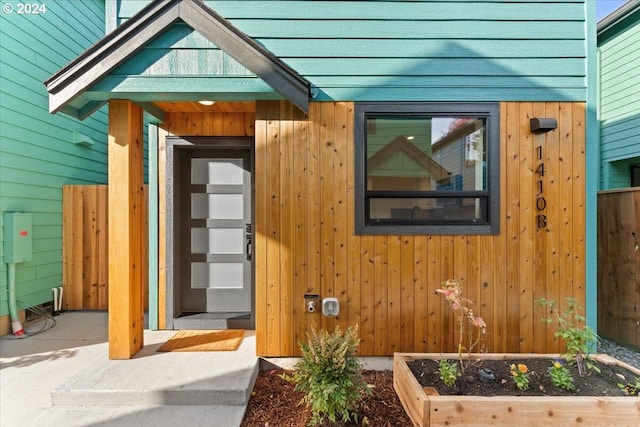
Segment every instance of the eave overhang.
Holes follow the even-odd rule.
[[[159,34],[177,21],[181,20],[216,45],[307,114],[310,95],[310,83],[282,61],[208,7],[200,0],[158,0],[152,2],[131,19],[106,36],[65,67],[44,82],[49,94],[49,113],[63,112],[78,118],[84,118],[100,107],[104,102],[90,102],[79,108],[71,106],[72,102],[90,88],[97,84],[113,70],[137,52]]]
[[[600,45],[611,38],[616,36],[620,32],[625,30],[625,28],[635,24],[640,21],[640,0],[631,0],[626,3],[604,18],[597,23],[597,35],[598,45]]]

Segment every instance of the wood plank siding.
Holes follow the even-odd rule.
[[[11,2],[13,13],[0,13],[0,212],[18,211],[32,214],[33,234],[33,256],[31,261],[17,264],[16,284],[17,304],[20,310],[53,301],[51,288],[61,286],[63,279],[62,251],[62,186],[66,184],[104,184],[107,180],[107,118],[106,109],[98,111],[84,122],[73,120],[68,117],[50,115],[47,107],[49,95],[41,82],[104,36],[105,5],[103,1],[80,2],[61,0],[52,0],[37,4],[47,10],[37,14],[18,14],[18,6],[27,2]],[[7,264],[0,253],[0,317],[8,314],[7,293]],[[0,249],[4,246],[2,242],[2,215],[0,215]]]
[[[297,346],[311,326],[329,328],[360,323],[363,355],[388,355],[398,351],[454,351],[452,315],[435,291],[446,278],[458,279],[489,326],[489,352],[557,352],[560,348],[551,328],[540,322],[544,312],[533,301],[541,297],[560,299],[575,297],[584,306],[585,294],[584,252],[585,226],[584,197],[585,146],[584,103],[501,103],[501,161],[502,165],[501,232],[495,236],[360,236],[353,233],[353,103],[312,103],[308,122],[299,123],[285,103],[260,103],[256,115],[256,175],[265,182],[256,192],[258,318],[257,322],[258,354],[268,356],[299,354]],[[544,147],[546,167],[545,194],[548,204],[546,229],[537,229],[535,199],[537,175],[536,145]],[[336,320],[304,312],[302,295],[309,292],[339,298],[342,312]],[[558,131],[533,136],[529,129],[529,118],[535,115],[558,118]],[[306,142],[306,150],[300,147],[301,139]]]
[[[448,278],[460,280],[468,297],[475,301],[477,314],[487,319],[489,352],[558,352],[560,348],[551,328],[540,322],[545,312],[534,304],[534,299],[575,297],[583,306],[585,302],[585,103],[563,103],[501,102],[500,153],[501,169],[500,234],[483,236],[415,235],[354,235],[354,110],[351,102],[313,102],[307,119],[286,101],[257,101],[255,117],[255,212],[256,242],[255,265],[257,353],[263,356],[288,356],[300,354],[298,344],[311,329],[360,324],[362,355],[389,355],[396,351],[454,351],[453,319],[445,302],[434,291]],[[221,118],[210,115],[181,113],[166,123],[174,135],[218,135],[224,128],[205,124]],[[339,298],[341,306],[340,316],[334,319],[304,312],[304,295],[310,293]],[[534,173],[540,162],[536,146],[544,149],[547,228],[537,228],[536,188],[539,176]],[[532,116],[558,117],[558,130],[534,136],[528,128]],[[243,129],[237,128],[238,135],[252,135],[254,130],[243,121]],[[161,279],[160,300],[165,291]]]
[[[313,103],[307,123],[294,119],[285,103],[268,102],[256,111],[256,176],[260,178],[256,203],[258,320],[257,324],[258,354],[268,356],[299,354],[296,343],[304,339],[311,326],[329,328],[359,323],[363,355],[389,355],[396,351],[455,351],[452,315],[435,290],[448,277],[460,280],[468,296],[476,302],[478,314],[484,316],[489,326],[489,350],[501,352],[554,352],[560,349],[552,328],[540,322],[544,312],[533,303],[535,299],[545,297],[559,300],[572,296],[584,306],[585,292],[584,255],[585,112],[583,103],[501,103],[501,157],[502,161],[501,234],[493,236],[358,236],[353,233],[353,103]],[[535,186],[536,144],[545,148],[547,215],[547,228],[536,228]],[[303,294],[308,293],[338,297],[342,312],[336,320],[303,312]],[[558,131],[534,136],[529,130],[530,116],[559,117]]]

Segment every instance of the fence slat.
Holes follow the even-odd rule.
[[[63,187],[63,270],[64,310],[108,310],[108,304],[108,187],[104,185],[69,185]],[[143,275],[145,294],[145,306],[148,305],[147,267],[145,263]],[[144,191],[144,201],[148,203],[146,185]],[[146,219],[148,210],[146,204],[143,210]],[[148,221],[145,219],[145,225],[148,230]],[[148,253],[145,246],[143,256]]]
[[[640,349],[640,326],[638,321],[640,313],[640,252],[638,248],[640,241],[640,189],[622,191],[602,192],[598,194],[598,329],[600,336]]]

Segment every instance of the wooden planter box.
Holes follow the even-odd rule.
[[[446,426],[556,426],[560,427],[573,426],[638,426],[640,422],[640,397],[636,398],[626,396],[614,397],[502,396],[440,396],[434,388],[421,386],[407,365],[408,361],[423,359],[458,359],[457,354],[395,353],[393,371],[395,389],[405,410],[415,426],[425,427]],[[546,358],[557,358],[559,355],[535,354],[473,354],[471,358],[478,359],[483,358],[488,360]],[[639,370],[606,355],[599,355],[595,358],[601,363],[618,365],[640,376]]]

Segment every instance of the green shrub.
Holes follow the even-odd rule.
[[[343,335],[337,325],[333,334],[321,329],[319,333],[312,329],[312,334],[308,336],[308,343],[301,343],[302,358],[291,375],[284,378],[295,383],[295,389],[306,394],[299,404],[305,404],[311,409],[312,415],[309,425],[317,425],[327,420],[334,423],[340,419],[344,422],[354,421],[358,422],[358,410],[364,393],[369,393],[370,389],[362,377],[360,363],[354,355],[361,341],[357,337],[357,326],[349,327]]]
[[[547,307],[551,312],[551,316],[541,319],[545,322],[550,323],[556,321],[558,328],[554,335],[562,339],[566,346],[566,351],[562,356],[568,363],[577,365],[578,371],[580,376],[586,375],[587,368],[599,373],[601,372],[591,354],[598,345],[598,336],[586,323],[586,318],[578,313],[582,308],[574,298],[566,297],[566,304],[567,308],[562,314],[556,301],[543,298],[536,300],[537,304],[543,307]]]
[[[548,370],[553,384],[557,387],[562,388],[566,390],[571,391],[575,390],[574,380],[570,372],[564,364],[560,361],[556,359]]]
[[[450,362],[445,359],[441,359],[439,362],[439,375],[441,379],[445,385],[450,387],[454,385],[457,380],[461,375],[458,369],[458,364],[454,362]]]

